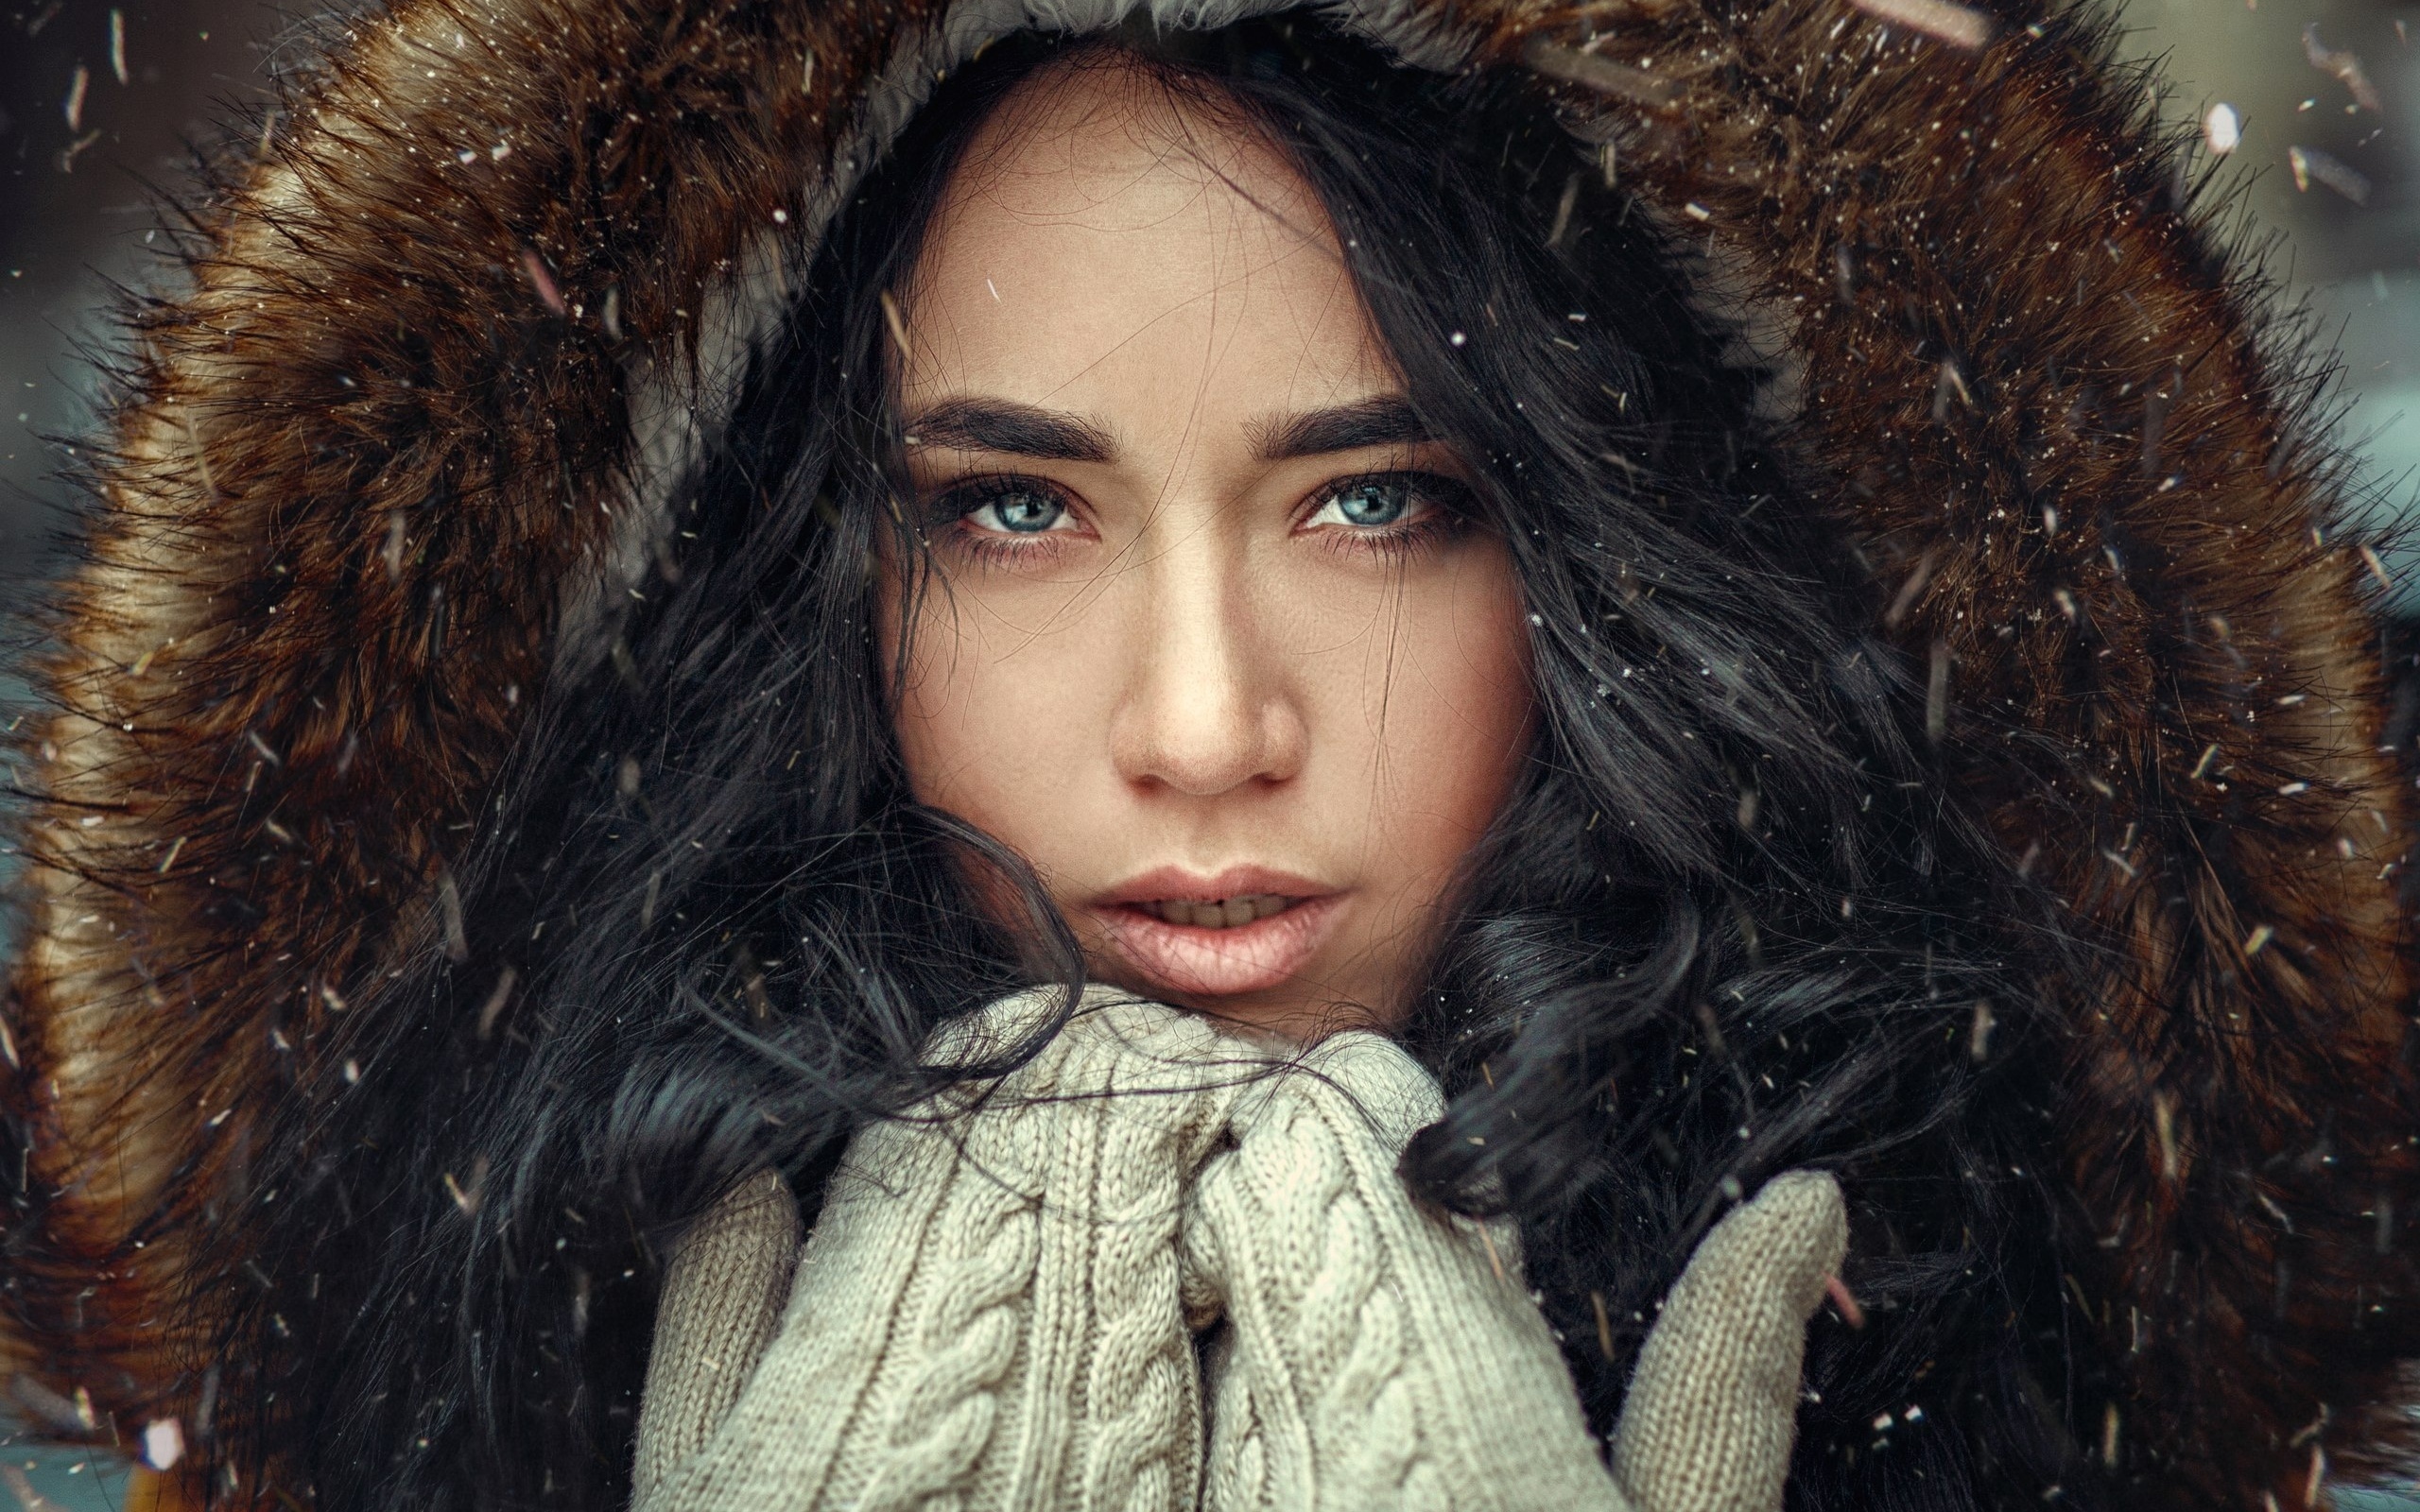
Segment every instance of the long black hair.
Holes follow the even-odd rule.
[[[1838,1170],[1858,1217],[1849,1278],[1873,1321],[1815,1325],[1794,1496],[1802,1505],[1867,1504],[1877,1466],[1913,1459],[1952,1505],[2000,1453],[2045,1472],[2070,1454],[2054,1423],[2064,1354],[2004,1326],[2054,1276],[2027,1268],[2054,1212],[2025,1177],[2048,1131],[2024,1133],[2050,1050],[1978,945],[1985,848],[1926,780],[1925,686],[1859,628],[1876,613],[1855,554],[1780,463],[1761,409],[1777,384],[1695,300],[1700,252],[1625,193],[1612,157],[1564,130],[1526,78],[1419,73],[1298,15],[1187,36],[1011,40],[949,79],[835,217],[707,459],[675,495],[664,545],[603,657],[540,697],[477,844],[452,879],[463,905],[458,948],[395,986],[395,1011],[366,1017],[251,1155],[274,1239],[226,1357],[268,1362],[219,1398],[240,1479],[272,1473],[334,1507],[601,1506],[622,1495],[659,1263],[684,1223],[752,1169],[782,1170],[808,1215],[849,1132],[983,1066],[933,1070],[917,1056],[935,1025],[1024,982],[1082,979],[1074,940],[1016,855],[908,796],[871,611],[883,570],[922,581],[916,529],[901,515],[881,299],[908,281],[929,214],[973,132],[1018,82],[1075,46],[1137,67],[1270,137],[1311,183],[1422,419],[1467,462],[1526,594],[1539,719],[1525,782],[1471,866],[1464,903],[1404,1030],[1453,1099],[1403,1167],[1426,1200],[1521,1221],[1532,1277],[1595,1424],[1609,1427],[1654,1307],[1706,1226],[1769,1175],[1794,1165]],[[973,900],[970,870],[992,871],[1030,917],[1010,931]],[[1972,1338],[1968,1359],[1916,1359],[1908,1339]],[[244,1446],[275,1442],[303,1458],[247,1465]]]

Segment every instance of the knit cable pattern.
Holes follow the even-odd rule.
[[[952,1090],[902,1118],[861,1130],[834,1177],[821,1219],[800,1258],[780,1326],[733,1408],[701,1445],[667,1450],[665,1433],[698,1415],[670,1402],[713,1389],[703,1374],[651,1376],[640,1457],[662,1481],[641,1491],[640,1512],[847,1507],[862,1512],[962,1512],[1009,1504],[1081,1508],[1091,1512],[1168,1512],[1196,1505],[1203,1429],[1199,1379],[1179,1286],[1176,1229],[1189,1177],[1218,1143],[1237,1089],[1260,1070],[1198,1018],[1097,988],[1051,1043],[1005,1079]],[[1057,1005],[1049,993],[1010,998],[950,1027],[926,1051],[935,1061],[984,1057],[1020,1040]],[[694,1265],[674,1276],[687,1291],[667,1297],[663,1317],[695,1332],[707,1278]],[[658,1357],[696,1355],[659,1329]]]
[[[1405,1366],[1413,1348],[1402,1288],[1395,1284],[1378,1220],[1340,1144],[1337,1129],[1298,1103],[1283,1134],[1289,1154],[1300,1151],[1318,1173],[1313,1183],[1324,1201],[1310,1232],[1319,1236],[1317,1263],[1294,1319],[1305,1360],[1324,1363],[1328,1379],[1314,1393],[1312,1438],[1337,1465],[1336,1482],[1376,1503],[1442,1511],[1449,1504],[1421,1421],[1413,1375]],[[1267,1169],[1253,1174],[1264,1179],[1283,1175]],[[1262,1154],[1275,1142],[1259,1142]]]
[[[1031,1293],[1040,1250],[1038,1200],[1007,1182],[962,1171],[957,1180],[970,1190],[965,1212],[947,1236],[964,1258],[952,1267],[953,1283],[918,1321],[913,1339],[916,1360],[910,1383],[892,1407],[888,1427],[888,1449],[859,1502],[864,1512],[899,1512],[907,1507],[956,1512],[962,1503],[956,1490],[990,1442],[999,1409],[995,1390],[1018,1351],[1023,1320],[1021,1305]],[[1008,1126],[1011,1135],[1029,1136],[1042,1121],[1022,1108]]]
[[[1408,1137],[1443,1110],[1439,1089],[1399,1047],[1367,1033],[1338,1036],[1283,1064],[1182,1012],[1098,991],[1043,1054],[995,1086],[962,1089],[853,1140],[789,1283],[781,1275],[797,1222],[779,1182],[752,1182],[685,1241],[670,1271],[640,1425],[638,1512],[993,1512],[1043,1505],[1096,1512],[1776,1512],[1789,1451],[1805,1325],[1845,1243],[1839,1195],[1828,1177],[1785,1176],[1715,1228],[1670,1298],[1642,1355],[1609,1473],[1585,1429],[1554,1340],[1524,1291],[1512,1231],[1422,1212],[1393,1170]],[[959,1023],[931,1052],[959,1056],[1023,1033],[1048,1000],[1028,993]],[[1206,1421],[1191,1329],[1209,1329]]]
[[[1202,1056],[1187,1032],[1151,1034],[1110,1063],[1098,1122],[1101,1142],[1096,1206],[1098,1233],[1092,1292],[1097,1328],[1083,1391],[1089,1436],[1082,1477],[1082,1505],[1097,1512],[1140,1512],[1186,1503],[1199,1471],[1200,1435],[1171,1435],[1167,1423],[1200,1421],[1200,1390],[1188,1332],[1167,1323],[1184,1315],[1175,1249],[1185,1176],[1205,1159],[1225,1125],[1223,1116],[1235,1087],[1257,1069],[1250,1063],[1222,1067],[1217,1056]],[[1169,1101],[1168,1087],[1208,1082],[1216,1091]]]
[[[1243,1394],[1267,1406],[1235,1427],[1250,1437],[1213,1454],[1254,1462],[1259,1479],[1280,1470],[1255,1493],[1272,1504],[1309,1504],[1316,1488],[1304,1473],[1322,1461],[1335,1466],[1334,1482],[1391,1505],[1443,1505],[1435,1467],[1426,1458],[1415,1393],[1405,1366],[1409,1342],[1400,1289],[1392,1284],[1377,1220],[1342,1145],[1348,1134],[1324,1117],[1308,1075],[1275,1097],[1238,1148],[1205,1170],[1198,1200],[1211,1231],[1262,1248],[1267,1260],[1228,1272],[1255,1293],[1230,1298],[1244,1313],[1236,1325],[1262,1348],[1244,1351],[1251,1366]],[[1271,1459],[1265,1436],[1273,1423],[1299,1419],[1288,1449]]]
[[[1332,1038],[1245,1099],[1236,1113],[1236,1145],[1205,1166],[1185,1218],[1186,1261],[1225,1302],[1233,1340],[1215,1357],[1219,1374],[1205,1503],[1220,1512],[1283,1507],[1623,1506],[1581,1423],[1558,1353],[1512,1271],[1501,1270],[1509,1241],[1491,1259],[1476,1231],[1432,1220],[1416,1209],[1392,1168],[1409,1135],[1443,1111],[1431,1078],[1395,1045],[1370,1034]],[[1519,1420],[1516,1454],[1471,1445],[1510,1400]]]

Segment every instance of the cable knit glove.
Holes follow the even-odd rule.
[[[953,1090],[904,1120],[871,1125],[853,1139],[803,1253],[786,1194],[760,1185],[723,1203],[682,1249],[668,1276],[638,1432],[637,1512],[753,1512],[818,1508],[1039,1507],[1167,1512],[1194,1505],[1203,1435],[1196,1365],[1180,1302],[1176,1230],[1184,1185],[1221,1137],[1236,1095],[1261,1061],[1191,1015],[1098,991],[1034,1059],[994,1086]],[[947,1030],[928,1054],[966,1059],[1014,1042],[1051,1007],[1040,991],[1004,1000]],[[782,1250],[799,1254],[786,1306],[774,1320]]]
[[[1587,1433],[1555,1343],[1523,1289],[1512,1230],[1420,1211],[1393,1171],[1404,1143],[1443,1111],[1436,1084],[1394,1044],[1368,1034],[1340,1035],[1282,1067],[1187,1014],[1099,992],[1039,1057],[994,1087],[961,1089],[854,1139],[803,1253],[789,1194],[769,1176],[732,1194],[683,1241],[667,1276],[638,1432],[637,1512],[1028,1507],[1231,1512],[1273,1508],[1566,1508],[1626,1512],[1775,1512],[1791,1446],[1806,1321],[1845,1246],[1840,1196],[1828,1177],[1791,1173],[1715,1228],[1670,1296],[1644,1349],[1607,1473]],[[952,1027],[934,1054],[967,1056],[1018,1039],[1050,1003],[1028,993]],[[1208,1457],[1190,1332],[1224,1319],[1212,1346]]]
[[[1212,1434],[1204,1498],[1206,1512],[1326,1508],[1601,1509],[1605,1512],[1770,1512],[1778,1507],[1793,1435],[1806,1322],[1843,1254],[1846,1224],[1830,1177],[1803,1172],[1781,1177],[1713,1230],[1668,1301],[1641,1356],[1608,1474],[1587,1432],[1558,1348],[1521,1283],[1512,1230],[1420,1211],[1394,1172],[1403,1144],[1443,1111],[1436,1083],[1395,1044],[1369,1034],[1346,1034],[1322,1042],[1293,1071],[1251,1089],[1235,1114],[1237,1143],[1201,1170],[1183,1229],[1191,1306],[1222,1309],[1229,1322],[1211,1353]]]

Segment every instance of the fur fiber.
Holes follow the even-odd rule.
[[[2396,1362],[2419,1354],[2409,932],[2394,883],[2411,816],[2383,741],[2379,625],[2335,458],[2308,439],[2315,381],[2265,328],[2259,287],[2192,203],[2101,24],[2066,6],[2001,0],[1985,47],[1969,52],[1826,0],[1399,0],[1361,19],[1420,56],[1540,71],[1539,104],[1608,146],[1607,166],[1711,256],[1788,355],[1796,392],[1782,433],[1807,489],[1869,563],[1874,616],[1929,679],[1941,802],[1979,816],[2008,851],[2007,969],[2061,1005],[2068,1026],[2053,1106],[2007,1110],[2053,1129],[2060,1166],[2031,1172],[2078,1221],[2053,1238],[2066,1288],[2024,1323],[2090,1332],[2122,1373],[2079,1436],[2134,1468],[2128,1505],[2308,1506],[2321,1471],[2381,1469],[2407,1452]],[[195,1245],[249,1203],[248,1130],[346,1049],[405,959],[463,951],[468,897],[451,871],[575,619],[606,614],[660,460],[634,438],[635,412],[714,403],[721,311],[744,272],[820,214],[895,108],[876,83],[934,41],[940,0],[387,0],[343,23],[250,152],[223,161],[192,215],[181,291],[138,307],[79,566],[53,595],[39,681],[48,711],[23,730],[24,944],[6,1007],[0,1359],[53,1429],[130,1442],[158,1416],[206,1429],[216,1376],[193,1366],[221,1298],[259,1279],[242,1248]]]

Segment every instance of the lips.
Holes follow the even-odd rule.
[[[1254,867],[1237,867],[1209,876],[1166,868],[1136,878],[1098,900],[1092,907],[1115,953],[1151,987],[1179,997],[1223,997],[1275,988],[1297,976],[1328,939],[1341,913],[1342,895],[1308,879]]]

